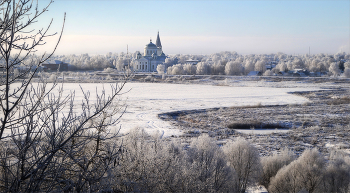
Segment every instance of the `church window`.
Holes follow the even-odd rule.
[[[154,65],[152,65],[152,71],[154,69]]]
[[[145,67],[146,71],[147,69],[147,64]]]
[[[141,62],[140,63],[141,65]]]
[[[147,62],[144,63],[147,64]]]
[[[142,65],[142,71],[144,69],[144,65]]]

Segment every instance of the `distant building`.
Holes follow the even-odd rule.
[[[247,76],[260,76],[263,74],[259,71],[250,71]]]
[[[185,64],[190,64],[195,65],[199,63],[201,61],[197,60],[187,60],[186,59]]]
[[[44,71],[58,71],[56,70],[63,71],[68,71],[68,64],[58,60],[55,60],[52,62],[43,63],[42,66],[44,67]]]
[[[288,71],[288,75],[290,76],[297,77],[305,77],[310,75],[310,72],[304,69],[296,69]]]
[[[153,44],[151,39],[149,44],[147,44],[144,48],[144,53],[142,56],[140,52],[137,53],[137,56],[134,65],[134,70],[138,72],[156,72],[157,70],[157,65],[162,64],[165,62],[166,56],[163,52],[162,49],[161,41],[160,40],[159,33],[158,31],[157,37],[156,44]]]

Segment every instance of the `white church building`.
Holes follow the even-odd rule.
[[[150,43],[145,46],[144,49],[144,53],[142,56],[140,52],[137,53],[136,59],[134,63],[134,70],[138,72],[156,72],[157,70],[157,65],[162,64],[165,62],[166,56],[163,52],[162,49],[161,41],[160,40],[159,33],[158,31],[157,37],[156,44],[152,43],[152,40],[150,40]]]

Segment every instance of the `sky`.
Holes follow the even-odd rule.
[[[268,54],[280,52],[288,54],[314,54],[323,53],[334,54],[338,52],[350,52],[350,0],[225,0],[221,1],[203,0],[186,1],[182,0],[137,0],[56,0],[49,8],[48,12],[43,15],[34,26],[37,29],[47,26],[52,18],[51,32],[60,32],[65,12],[66,20],[62,39],[56,51],[57,55],[78,54],[101,54],[127,52],[127,46],[129,52],[139,51],[143,53],[144,46],[149,43],[151,38],[155,44],[158,30],[160,35],[164,54],[210,54],[225,51],[235,51],[240,54]],[[47,39],[47,44],[38,51],[50,51],[57,40],[58,36]],[[39,0],[39,7],[46,5],[49,0]]]

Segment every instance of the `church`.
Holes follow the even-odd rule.
[[[157,37],[156,44],[152,43],[152,39],[151,39],[149,44],[147,44],[144,48],[144,53],[142,56],[140,52],[137,53],[136,59],[134,65],[134,70],[138,72],[156,72],[157,70],[157,65],[162,64],[165,62],[166,56],[163,52],[162,49],[161,41],[160,40],[159,33],[158,31]]]

